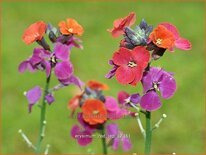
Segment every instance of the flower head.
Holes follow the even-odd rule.
[[[173,47],[169,48],[170,51],[173,51],[175,46],[177,48],[178,48],[182,50],[190,50],[192,46],[190,42],[188,42],[190,41],[186,39],[181,37],[179,34],[179,33],[176,27],[173,25],[169,23],[164,22],[166,23],[161,23],[159,24],[165,27],[165,28],[173,34],[175,38],[175,42]]]
[[[38,102],[41,97],[42,94],[41,89],[39,86],[35,86],[35,87],[31,89],[27,92],[26,91],[26,96],[29,103],[28,107],[29,111],[29,114],[32,110],[32,106]]]
[[[117,150],[122,143],[122,148],[124,151],[128,151],[132,148],[132,144],[131,144],[130,140],[127,135],[126,135],[121,131],[119,129],[117,125],[113,123],[114,124],[110,124],[106,126],[106,133],[107,137],[111,138],[109,139],[112,144],[110,145],[112,145],[112,149],[115,150]]]
[[[34,42],[35,41],[41,40],[46,31],[47,27],[46,23],[42,22],[44,21],[39,21],[35,23],[34,23],[31,25],[25,30],[23,35],[22,38],[25,43],[26,44],[30,44]]]
[[[109,33],[110,31],[113,37],[117,37],[123,34],[124,34],[124,29],[126,26],[130,26],[134,24],[136,19],[136,16],[134,12],[131,12],[129,15],[123,18],[116,19],[113,24],[114,26],[114,28],[110,29],[108,29]]]
[[[167,99],[173,96],[176,90],[176,82],[171,73],[167,72],[160,68],[152,67],[151,67],[149,71],[143,76],[142,80],[142,84],[144,89],[145,95],[141,97],[140,106],[143,108],[149,111],[151,111],[159,109],[161,107],[161,103],[159,97],[157,93],[158,90],[164,99]]]
[[[135,86],[140,80],[141,80],[144,69],[147,67],[150,57],[149,51],[148,51],[143,47],[139,47],[141,46],[137,47],[132,50],[131,50],[124,48],[120,48],[119,51],[115,52],[112,59],[113,62],[117,68],[115,71],[115,75],[118,82],[122,84],[130,84]]]
[[[168,49],[173,47],[175,43],[175,38],[172,32],[167,29],[167,28],[162,25],[158,25],[153,31],[150,35],[149,37],[152,42],[157,46],[161,48],[163,48]]]
[[[68,18],[65,23],[65,21],[61,21],[58,25],[59,25],[60,31],[63,35],[68,35],[72,34],[80,36],[82,35],[84,31],[82,26],[75,20],[71,18]]]
[[[95,99],[87,99],[83,105],[82,104],[82,109],[83,117],[84,121],[85,121],[91,125],[101,124],[105,122],[107,119],[107,113],[104,103],[99,100]]]

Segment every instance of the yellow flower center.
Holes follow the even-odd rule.
[[[163,40],[159,38],[156,40],[156,44],[161,45],[162,41]]]
[[[69,28],[68,30],[71,34],[73,32],[73,28]]]
[[[96,115],[100,112],[98,110],[94,110],[92,113],[95,115]]]
[[[129,65],[127,66],[132,68],[137,66],[137,64],[135,62],[131,61],[127,64]]]

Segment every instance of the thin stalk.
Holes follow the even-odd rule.
[[[102,142],[103,154],[106,155],[107,155],[107,151],[106,138],[104,125],[101,130],[102,138]]]
[[[36,150],[35,152],[36,154],[40,154],[41,144],[44,137],[44,131],[45,127],[46,123],[45,125],[46,108],[46,103],[45,98],[48,93],[50,80],[51,76],[51,73],[50,75],[46,80],[46,84],[45,86],[43,98],[41,108],[40,122],[40,126],[39,130],[38,139],[36,146]]]
[[[151,113],[148,111],[146,111],[146,116],[145,114],[146,118],[146,132],[145,147],[145,154],[150,154],[151,148],[151,142],[152,136],[151,121]]]

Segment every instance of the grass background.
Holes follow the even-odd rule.
[[[72,61],[75,67],[75,74],[79,76],[85,82],[91,79],[95,79],[108,84],[111,89],[104,94],[115,96],[121,90],[126,90],[131,93],[137,91],[141,92],[141,86],[135,87],[119,85],[115,79],[111,80],[104,79],[104,75],[111,69],[107,62],[118,47],[119,39],[113,39],[106,29],[111,27],[114,19],[125,16],[131,11],[135,11],[137,15],[137,25],[143,17],[149,23],[155,26],[160,22],[168,21],[177,26],[182,36],[189,39],[192,43],[193,47],[191,51],[181,51],[177,50],[173,53],[166,52],[163,58],[153,63],[154,66],[163,66],[166,70],[174,72],[178,87],[177,91],[173,98],[169,100],[163,100],[163,105],[161,109],[152,113],[152,120],[154,124],[158,120],[162,113],[166,113],[168,117],[161,125],[161,127],[153,133],[152,149],[152,153],[169,154],[175,152],[179,154],[204,154],[205,126],[205,115],[204,111],[205,107],[204,83],[205,75],[204,53],[205,49],[205,41],[204,2],[114,2],[95,2],[66,1],[62,2],[1,2],[2,12],[1,19],[2,24],[1,45],[2,56],[1,60],[2,66],[2,125],[2,154],[25,154],[32,153],[31,149],[27,147],[20,136],[17,131],[21,128],[31,140],[32,142],[36,143],[39,126],[39,108],[34,107],[32,113],[28,115],[27,108],[27,101],[22,93],[36,85],[44,87],[45,81],[45,74],[41,72],[33,74],[27,72],[24,74],[19,74],[17,70],[18,64],[32,53],[33,48],[37,46],[37,43],[27,46],[22,42],[21,37],[24,30],[32,23],[36,21],[41,20],[57,25],[60,20],[64,20],[69,17],[74,18],[82,25],[84,26],[85,32],[81,39],[83,40],[84,50],[73,49],[71,56]],[[69,135],[70,127],[78,121],[68,118],[70,112],[67,108],[67,101],[79,91],[73,86],[62,89],[55,94],[56,102],[47,108],[47,122],[46,137],[43,143],[44,148],[48,142],[51,146],[50,153],[67,154],[75,153],[82,154],[86,154],[88,148],[92,149],[95,153],[101,153],[101,139],[95,139],[92,144],[87,147],[80,147]],[[144,145],[143,139],[135,120],[133,119],[126,119],[118,121],[120,127],[125,133],[130,134],[133,145],[133,149],[128,153],[143,153]],[[120,148],[118,151],[113,151],[109,148],[109,153],[124,153]],[[53,76],[52,85],[57,82]]]

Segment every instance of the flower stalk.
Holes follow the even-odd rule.
[[[166,114],[163,114],[159,121],[156,123],[152,129],[152,131],[158,128],[159,128],[159,126],[162,122],[167,116]]]
[[[146,118],[146,132],[145,147],[145,154],[150,154],[151,148],[151,141],[152,137],[151,122],[151,112],[147,111],[146,112],[146,116],[145,114]]]
[[[105,131],[105,127],[103,126],[101,130],[102,137],[102,141],[103,153],[105,155],[107,154],[107,150],[106,139]]]
[[[46,83],[46,84],[43,97],[41,108],[40,124],[38,139],[36,146],[36,150],[35,153],[38,154],[40,153],[41,145],[43,139],[45,134],[44,135],[46,122],[45,120],[46,114],[46,103],[45,98],[48,93],[50,80],[51,76],[51,73],[48,78],[47,76]]]

